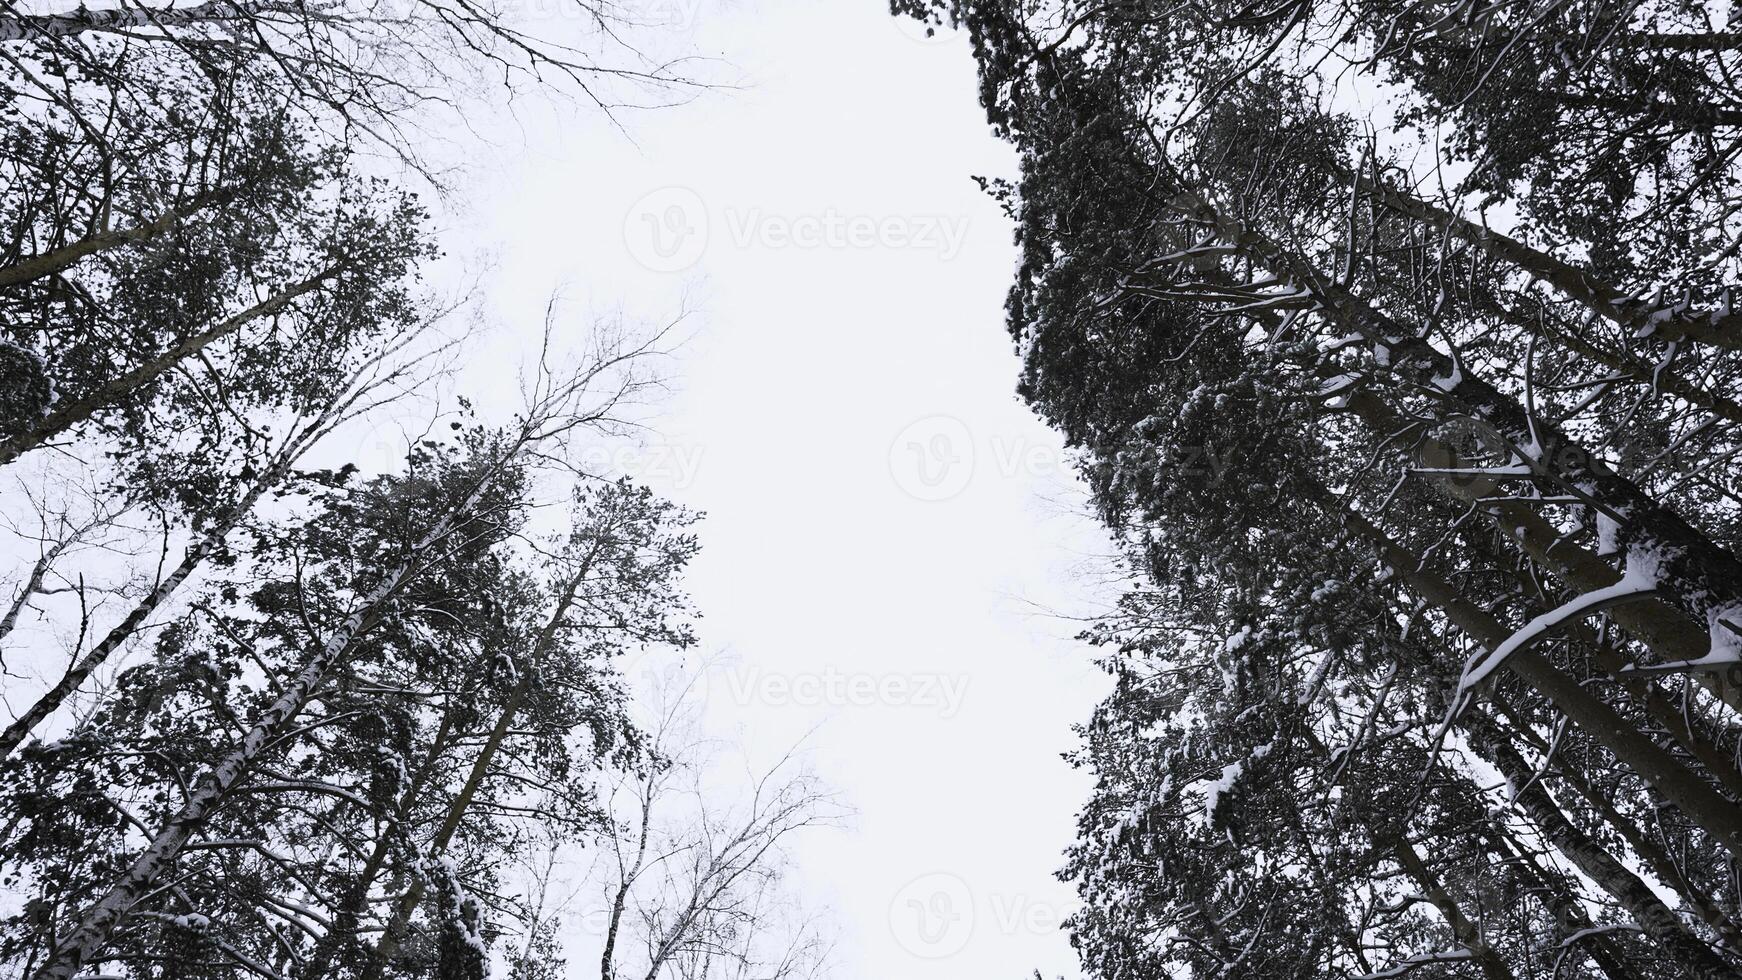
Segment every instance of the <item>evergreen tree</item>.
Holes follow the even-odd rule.
[[[1098,776],[1066,869],[1086,901],[1072,931],[1094,976],[1686,976],[1737,977],[1732,875],[1742,852],[1736,748],[1742,568],[1738,563],[1734,329],[1720,285],[1735,278],[1727,223],[1736,168],[1692,157],[1730,143],[1720,94],[1735,46],[1699,31],[1700,12],[1673,9],[1296,4],[1197,6],[966,3],[908,12],[957,20],[973,40],[990,120],[1021,154],[1020,182],[988,185],[1016,220],[1023,259],[1006,310],[1023,363],[1020,392],[1082,452],[1085,478],[1143,587],[1095,632],[1118,687],[1086,727],[1080,761]],[[1333,66],[1383,69],[1401,107],[1380,140],[1365,133]],[[1446,126],[1460,135],[1444,147],[1411,147],[1410,133]],[[1517,220],[1494,229],[1480,216],[1505,204]],[[1666,904],[1638,873],[1643,867],[1677,898]]]

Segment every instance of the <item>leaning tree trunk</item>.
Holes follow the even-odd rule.
[[[1593,814],[1616,832],[1649,871],[1668,886],[1721,938],[1734,955],[1742,956],[1742,930],[1713,898],[1689,880],[1672,856],[1637,824],[1620,813],[1608,795],[1598,790],[1577,770],[1563,762],[1555,771],[1557,778],[1570,787],[1590,807]],[[1530,729],[1518,709],[1502,697],[1491,698],[1493,705],[1519,735],[1540,752],[1551,752],[1551,746]]]
[[[1684,304],[1647,300],[1630,295],[1592,273],[1485,226],[1478,224],[1364,174],[1354,179],[1358,188],[1373,195],[1386,208],[1451,234],[1551,286],[1592,313],[1644,335],[1670,341],[1685,340],[1733,351],[1742,350],[1742,313],[1726,306],[1707,311],[1698,311]],[[1344,171],[1344,180],[1354,176]]]
[[[1390,841],[1391,853],[1408,875],[1415,881],[1425,897],[1438,909],[1458,944],[1469,952],[1480,968],[1485,980],[1513,980],[1513,973],[1489,945],[1484,942],[1478,930],[1462,911],[1409,842],[1400,835]]]
[[[1544,420],[1531,416],[1518,402],[1467,372],[1438,350],[1320,272],[1304,258],[1278,244],[1258,230],[1220,213],[1181,181],[1180,203],[1174,207],[1184,216],[1213,225],[1225,241],[1260,266],[1288,280],[1311,296],[1324,316],[1362,338],[1372,348],[1376,360],[1399,377],[1428,390],[1437,390],[1461,407],[1467,418],[1479,420],[1527,457],[1534,473],[1619,519],[1624,537],[1659,559],[1658,582],[1720,630],[1719,617],[1742,617],[1742,562]]]
[[[258,14],[279,11],[294,12],[299,9],[294,5],[253,3],[240,0],[210,0],[204,3],[186,7],[164,6],[155,8],[129,4],[124,6],[92,10],[81,5],[73,11],[37,14],[10,14],[0,17],[0,42],[16,41],[36,37],[66,37],[88,32],[135,32],[155,28],[183,27],[210,22],[228,22],[250,18]]]
[[[1742,859],[1742,811],[1650,739],[1641,734],[1614,709],[1532,649],[1516,649],[1501,665],[1550,700],[1570,721],[1613,754],[1734,855]],[[1372,548],[1392,575],[1437,609],[1469,637],[1492,653],[1512,636],[1512,631],[1442,578],[1427,570],[1420,559],[1406,551],[1359,513],[1345,507],[1340,516],[1346,528]]]
[[[340,266],[333,266],[311,278],[289,287],[187,338],[142,364],[102,385],[94,391],[61,405],[29,429],[0,443],[0,465],[4,465],[147,386],[187,358],[198,353],[215,342],[233,334],[252,321],[275,314],[300,297],[314,291],[340,271]]]
[[[1635,980],[1607,933],[1597,927],[1563,876],[1539,866],[1529,849],[1513,840],[1504,828],[1496,828],[1488,837],[1497,854],[1498,863],[1515,882],[1522,885],[1521,892],[1536,895],[1543,907],[1558,925],[1557,935],[1561,948],[1567,949],[1580,940],[1588,946],[1587,955],[1608,980]]]
[[[369,892],[387,865],[393,836],[399,833],[429,778],[450,746],[454,712],[444,711],[436,732],[431,740],[428,755],[394,805],[361,868],[350,883],[333,919],[333,923],[317,943],[305,964],[298,970],[298,976],[312,980],[319,980],[325,976],[346,937],[356,935],[367,911]]]
[[[235,188],[222,188],[197,195],[156,217],[126,228],[101,230],[69,243],[0,268],[0,289],[33,281],[67,269],[83,258],[135,242],[150,240],[173,229],[182,221],[210,207],[222,204],[234,198],[239,190]]]
[[[1470,711],[1463,726],[1475,748],[1504,775],[1512,789],[1514,801],[1548,841],[1582,873],[1616,900],[1676,967],[1679,975],[1695,980],[1742,980],[1742,974],[1724,961],[1708,945],[1689,931],[1684,920],[1660,900],[1648,885],[1573,824],[1547,792],[1531,765],[1509,744],[1491,720],[1478,711]]]
[[[27,736],[57,709],[142,626],[146,619],[162,606],[209,557],[221,549],[227,537],[253,509],[263,494],[277,486],[301,457],[351,403],[348,399],[333,402],[314,422],[284,445],[271,463],[184,554],[178,565],[87,653],[66,670],[61,678],[0,733],[0,760],[14,752]]]
[[[1587,596],[1614,589],[1624,577],[1604,559],[1567,538],[1529,504],[1515,499],[1491,499],[1465,481],[1432,477],[1432,484],[1456,502],[1472,507],[1541,568],[1557,578],[1576,595]],[[1659,598],[1643,595],[1603,610],[1612,620],[1669,663],[1684,663],[1704,656],[1710,651],[1711,633],[1699,627],[1682,612]],[[1347,399],[1347,409],[1376,432],[1386,436],[1402,430],[1394,412],[1375,396],[1359,392]],[[1430,467],[1454,457],[1450,448],[1429,436],[1421,436],[1412,447],[1417,462]],[[1694,671],[1703,687],[1735,709],[1742,710],[1742,692],[1705,671]]]
[[[462,503],[442,516],[410,550],[286,684],[277,698],[257,716],[239,745],[200,782],[183,805],[153,837],[104,896],[81,915],[76,926],[62,938],[33,976],[35,980],[71,980],[99,951],[135,905],[159,888],[160,879],[176,867],[182,850],[204,823],[250,775],[267,750],[286,732],[331,671],[372,624],[378,611],[414,573],[423,554],[471,518],[474,509],[508,464],[533,444],[531,426],[523,430],[521,439],[483,473]]]
[[[596,542],[592,553],[583,561],[578,572],[567,580],[552,614],[538,635],[530,655],[483,745],[474,759],[465,783],[452,800],[437,831],[431,840],[425,856],[438,856],[446,850],[483,782],[542,666],[554,644],[563,622],[590,570],[599,548]],[[377,980],[402,941],[412,916],[428,889],[422,877],[415,879],[397,903],[380,940],[363,969],[362,980]]]

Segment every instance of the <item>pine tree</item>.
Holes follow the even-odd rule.
[[[1084,476],[1142,587],[1096,632],[1119,686],[1087,727],[1079,760],[1099,778],[1066,869],[1086,902],[1072,929],[1088,970],[1099,976],[1549,976],[1562,969],[1611,976],[1738,976],[1729,876],[1742,856],[1734,667],[1741,630],[1733,336],[1721,287],[1736,271],[1724,247],[1734,167],[1691,164],[1692,145],[1725,147],[1734,125],[1721,110],[1693,119],[1694,92],[1721,93],[1734,46],[1696,38],[1687,11],[1286,4],[1185,7],[963,4],[917,13],[956,18],[974,42],[988,117],[1021,154],[1020,182],[988,185],[1016,220],[1023,258],[1006,310],[1024,367],[1019,391],[1082,452]],[[1397,118],[1352,116],[1331,64],[1382,69],[1397,90]],[[1443,171],[1407,144],[1414,131],[1454,126]],[[1673,907],[1640,885],[1643,866],[1677,896]],[[1517,219],[1494,229],[1480,215],[1505,203]]]

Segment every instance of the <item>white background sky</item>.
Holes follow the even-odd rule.
[[[976,100],[974,66],[964,37],[930,40],[890,16],[880,0],[749,0],[723,8],[707,1],[670,10],[698,52],[719,56],[743,85],[672,109],[626,116],[627,137],[594,113],[528,102],[478,127],[490,141],[469,163],[462,214],[444,219],[449,252],[462,259],[492,253],[488,291],[499,332],[470,359],[458,387],[501,397],[554,289],[563,289],[565,320],[582,330],[590,312],[658,322],[690,299],[689,339],[671,369],[677,385],[640,454],[619,459],[664,493],[708,513],[689,586],[700,609],[703,652],[726,651],[708,686],[710,725],[765,760],[806,734],[812,765],[858,813],[847,830],[815,832],[798,847],[800,894],[833,909],[838,923],[837,976],[889,980],[1077,975],[1059,920],[1073,893],[1052,878],[1089,785],[1059,758],[1106,683],[1066,623],[1039,611],[1085,608],[1077,565],[1107,551],[1061,458],[1059,442],[1013,395],[1018,364],[1002,323],[1002,300],[1016,261],[1008,223],[969,176],[1013,174],[1014,154],[991,135]],[[665,230],[669,262],[653,246],[649,216]]]

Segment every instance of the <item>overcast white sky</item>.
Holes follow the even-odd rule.
[[[837,912],[839,976],[907,979],[1078,975],[1065,936],[1055,928],[1072,894],[1052,878],[1088,785],[1058,758],[1105,684],[1066,624],[1031,608],[1082,609],[1073,565],[1108,548],[1089,521],[1071,515],[1080,498],[1051,434],[1013,396],[1017,367],[1000,309],[1015,259],[1009,226],[969,176],[1011,174],[1015,157],[990,134],[976,100],[973,64],[964,38],[929,40],[890,17],[881,0],[747,0],[722,9],[708,1],[671,9],[700,52],[723,57],[744,86],[677,108],[627,117],[628,138],[591,113],[522,105],[472,165],[465,217],[448,219],[451,253],[494,252],[489,288],[503,332],[468,365],[461,389],[501,392],[553,289],[562,288],[577,327],[592,309],[657,321],[688,300],[699,312],[674,371],[679,386],[657,415],[659,435],[626,463],[662,491],[709,514],[690,587],[701,610],[704,651],[727,651],[708,683],[710,725],[765,759],[816,728],[808,743],[814,766],[859,813],[849,830],[816,833],[802,845],[800,891]]]

